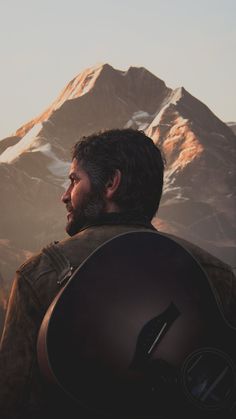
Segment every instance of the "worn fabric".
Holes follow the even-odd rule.
[[[55,265],[46,248],[41,252],[28,260],[17,270],[9,300],[5,324],[1,342],[0,361],[0,419],[27,419],[48,418],[53,416],[70,418],[93,418],[92,414],[79,409],[74,417],[74,412],[68,410],[68,404],[64,404],[58,393],[53,394],[41,376],[37,362],[36,344],[39,329],[46,311],[53,299],[65,283],[58,284],[58,269]],[[72,268],[76,268],[100,245],[119,234],[131,231],[137,231],[144,229],[155,229],[147,223],[126,221],[122,223],[119,217],[115,222],[108,218],[97,225],[87,227],[71,238],[66,239],[55,244],[59,254],[69,261]],[[214,290],[215,296],[228,320],[236,325],[236,280],[229,266],[194,245],[173,236],[169,236],[190,251],[206,272]]]

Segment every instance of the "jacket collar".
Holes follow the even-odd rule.
[[[78,231],[82,231],[90,227],[96,226],[107,225],[127,225],[140,226],[151,229],[156,231],[156,228],[152,225],[150,220],[146,217],[134,211],[130,211],[126,212],[119,212],[105,213],[101,215],[96,219],[92,221],[87,224],[82,228]]]

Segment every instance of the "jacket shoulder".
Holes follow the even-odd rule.
[[[121,234],[130,232],[143,230],[147,231],[148,229],[143,227],[139,227],[130,225],[124,225],[121,224],[117,225],[103,225],[91,226],[81,231],[72,237],[62,241],[57,244],[58,248],[65,256],[70,262],[73,268],[77,267],[95,250],[106,242],[112,239]]]
[[[29,286],[36,296],[42,307],[47,308],[52,300],[60,290],[61,286],[60,281],[61,277],[66,275],[68,272],[70,267],[69,262],[56,248],[55,241],[47,246],[41,249],[42,250],[25,261],[17,270],[17,275],[19,283],[22,281],[27,282]]]
[[[28,258],[18,267],[16,272],[21,275],[26,275],[38,267],[39,267],[41,260],[42,256],[42,252],[41,251],[39,252],[34,254],[30,257]]]

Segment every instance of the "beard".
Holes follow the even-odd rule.
[[[98,219],[100,215],[105,212],[105,201],[100,191],[100,193],[95,190],[92,190],[84,196],[80,204],[76,208],[72,208],[70,204],[67,205],[67,209],[71,212],[69,216],[68,222],[66,226],[66,231],[68,235],[72,236],[79,232],[82,228]]]

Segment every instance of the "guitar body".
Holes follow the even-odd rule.
[[[128,416],[157,417],[157,413],[164,412],[167,418],[178,410],[181,417],[216,418],[224,419],[233,415],[236,399],[236,330],[228,324],[219,308],[205,272],[189,252],[170,238],[156,232],[142,231],[122,234],[110,240],[95,250],[73,274],[69,281],[52,302],[43,320],[38,337],[38,358],[40,367],[45,377],[57,385],[74,401],[99,413],[124,413]]]

